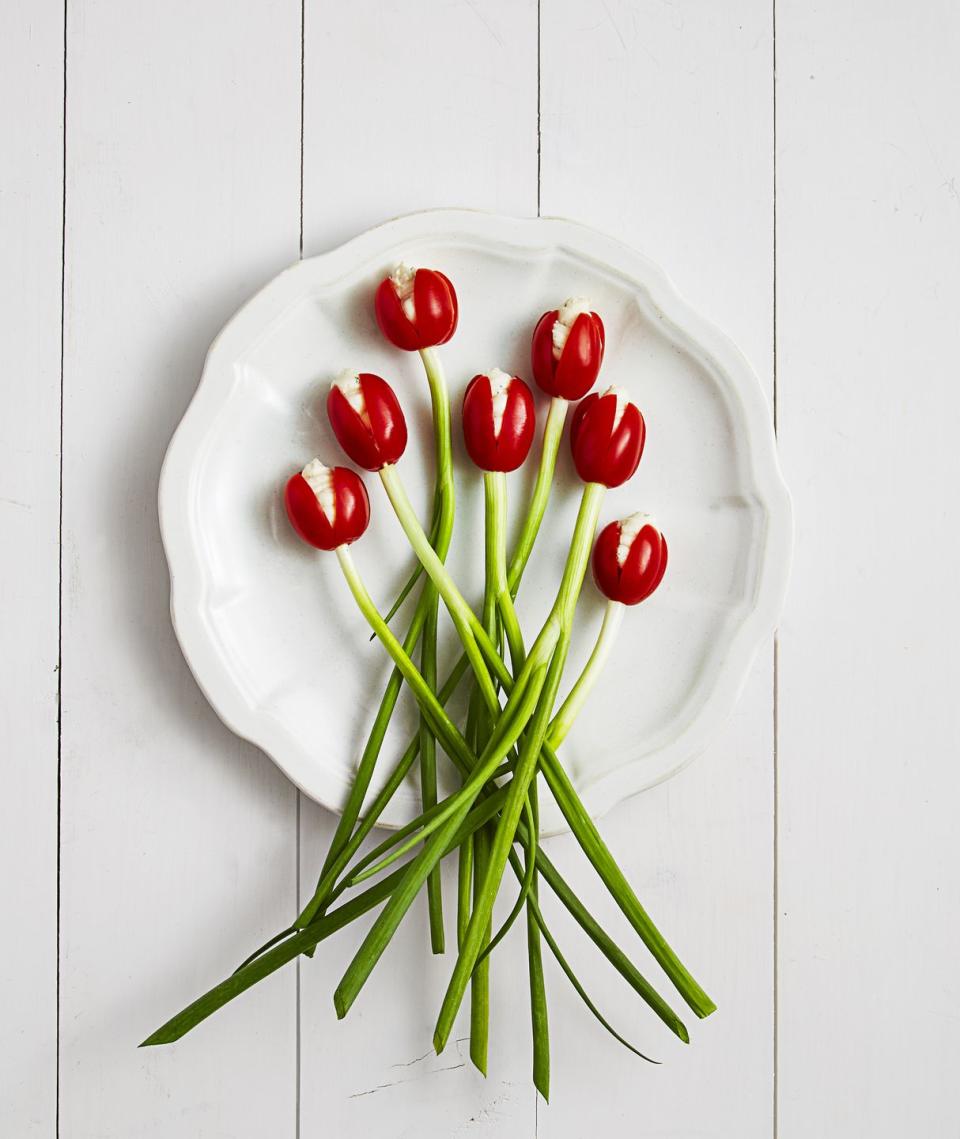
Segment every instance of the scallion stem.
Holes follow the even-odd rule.
[[[544,428],[538,472],[526,517],[509,565],[509,584],[512,595],[516,595],[520,581],[538,534],[550,495],[554,478],[556,461],[568,407],[568,401],[555,397],[551,401]]]
[[[693,1012],[700,1018],[708,1017],[717,1006],[684,966],[643,907],[582,803],[553,749],[546,744],[541,751],[541,769],[546,781],[572,832],[617,904]]]
[[[445,1046],[468,981],[482,946],[482,932],[490,915],[520,818],[530,782],[534,775],[560,683],[567,650],[573,613],[587,567],[605,487],[592,483],[585,486],[570,548],[554,607],[524,666],[525,671],[534,660],[540,668],[545,658],[549,660],[542,692],[522,744],[519,758],[493,839],[489,865],[482,892],[475,906],[439,1015],[433,1040],[439,1053]]]
[[[586,665],[550,724],[547,741],[553,749],[557,749],[566,737],[600,675],[614,643],[621,624],[625,606],[617,601],[608,601],[597,640]]]
[[[312,921],[328,900],[337,878],[360,847],[363,841],[377,823],[382,813],[410,770],[419,753],[420,739],[419,730],[415,735],[356,829],[337,854],[326,863],[313,896],[298,918],[297,927],[301,927]],[[450,673],[438,695],[438,702],[444,707],[468,670],[468,663],[464,656]]]
[[[498,762],[513,746],[528,721],[544,682],[543,666],[534,668],[522,686],[518,684],[477,766],[459,793],[459,804],[437,832],[429,837],[420,853],[405,868],[403,876],[345,972],[333,997],[338,1017],[343,1017],[349,1009],[429,873],[439,861]],[[382,630],[377,629],[378,635],[384,641]],[[469,768],[470,758],[468,749],[466,755]],[[475,906],[471,927],[477,912]]]
[[[549,1095],[550,1053],[547,1008],[540,939],[541,923],[536,918],[537,879],[536,856],[539,843],[539,812],[536,779],[532,778],[528,789],[527,816],[531,839],[526,848],[526,858],[519,896],[510,915],[496,936],[482,950],[473,974],[483,967],[493,947],[505,934],[525,903],[527,907],[527,942],[533,1054],[533,1076],[535,1085],[546,1100]],[[509,646],[512,667],[515,673],[522,667],[525,656],[522,634],[514,607],[506,560],[507,486],[505,472],[484,472],[487,527],[487,561],[493,565],[488,571],[496,596],[497,612]]]
[[[434,348],[428,348],[420,352],[426,373],[432,402],[436,470],[435,479],[435,493],[439,498],[439,522],[436,539],[432,544],[439,562],[444,563],[448,553],[454,524],[455,500],[452,461],[450,408],[448,391],[440,359]],[[421,670],[427,684],[434,690],[437,684],[437,641],[439,594],[432,580],[425,585],[427,612],[421,644]],[[420,750],[421,796],[424,809],[428,810],[437,803],[436,741],[425,713],[420,714]],[[441,880],[438,868],[429,877],[427,883],[428,910],[432,950],[436,955],[444,951]]]

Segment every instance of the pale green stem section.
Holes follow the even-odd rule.
[[[473,768],[471,775],[462,788],[437,808],[445,819],[465,801],[476,794],[495,772],[499,763],[510,750],[529,719],[539,695],[539,687],[535,680],[536,665],[543,672],[542,661],[533,662],[532,657],[514,685],[512,696],[497,722],[496,729],[483,754],[476,763],[466,741],[395,636],[383,620],[364,585],[350,554],[349,547],[344,545],[335,551],[347,583],[361,611],[403,676],[419,705],[429,717],[437,737],[446,749],[468,770]]]
[[[709,1015],[717,1007],[683,966],[644,910],[603,841],[595,825],[581,802],[553,750],[544,739],[543,756],[543,771],[551,790],[580,844],[619,905],[692,1009],[701,1017]],[[494,668],[497,678],[508,693],[514,687],[512,678],[488,637],[457,590],[445,568],[438,561],[407,499],[408,534],[421,562],[437,583],[443,597],[466,610],[464,617]],[[517,680],[529,677],[531,661],[541,668],[551,659],[562,630],[552,615],[545,624]],[[603,495],[605,488],[597,484],[587,484],[583,497]],[[581,552],[584,572],[590,552],[589,541]],[[406,499],[391,467],[380,473],[389,472],[402,497],[401,501]],[[562,605],[565,588],[562,584],[555,607]],[[549,634],[550,642],[549,652],[545,640]],[[420,539],[414,541],[418,530]]]
[[[584,489],[576,524],[558,595],[550,615],[528,658],[525,668],[534,660],[539,664],[544,658],[548,629],[554,634],[549,638],[549,666],[538,704],[523,742],[521,752],[495,834],[483,890],[476,902],[462,947],[438,1017],[434,1040],[438,1053],[445,1046],[468,981],[482,947],[484,929],[489,918],[527,796],[529,784],[536,771],[538,759],[560,683],[574,612],[588,563],[600,509],[606,488],[598,484],[587,484]]]
[[[587,663],[551,723],[546,742],[554,749],[558,748],[566,737],[600,675],[613,646],[622,621],[625,608],[624,604],[614,601],[608,601],[597,640]]]
[[[472,974],[471,985],[475,985],[478,973],[486,967],[490,953],[506,933],[526,902],[527,908],[528,969],[531,1009],[534,1084],[546,1099],[549,1093],[549,1041],[547,1009],[540,937],[541,930],[535,915],[538,892],[536,857],[539,841],[539,812],[536,779],[532,778],[529,786],[526,810],[530,840],[525,850],[526,864],[518,898],[508,918],[492,941],[489,936]],[[507,484],[504,472],[488,472],[484,474],[486,511],[488,581],[492,578],[497,608],[509,648],[514,673],[521,669],[525,656],[523,639],[513,602],[506,561]],[[545,434],[559,441],[560,431],[545,429]],[[548,480],[539,516],[543,513],[549,488]],[[459,940],[458,948],[462,949],[465,934]],[[551,443],[555,460],[556,447]]]
[[[301,928],[314,920],[321,908],[329,902],[339,876],[375,825],[386,806],[403,781],[419,754],[419,730],[413,738],[385,784],[348,840],[337,852],[326,861],[313,896],[298,918],[296,927]],[[445,705],[459,684],[466,670],[466,660],[461,657],[461,663],[455,668],[438,694],[440,704]],[[395,669],[396,676],[401,677],[399,669]]]
[[[685,999],[700,1017],[709,1015],[716,1007],[678,960],[644,910],[603,842],[595,825],[576,794],[554,752],[544,740],[543,755],[543,772],[552,791],[579,842],[617,902]],[[395,506],[400,503],[398,514],[418,557],[436,584],[448,608],[459,608],[459,615],[487,656],[499,680],[508,692],[514,687],[513,697],[527,696],[520,681],[530,681],[538,672],[539,682],[543,686],[546,663],[551,659],[561,633],[559,624],[549,617],[514,685],[509,671],[504,665],[491,641],[462,597],[430,545],[392,468],[386,467],[380,476],[397,492]],[[344,979],[344,988],[337,998],[338,1009],[345,1009],[351,1003],[390,936],[387,930],[395,928],[405,907],[413,899],[405,895],[381,917],[382,924],[363,953],[359,953]],[[425,691],[418,692],[413,684],[414,694],[423,707],[430,711],[428,700],[435,698],[392,634],[383,624],[382,619],[367,596],[370,622],[393,657],[392,643]],[[470,754],[463,737],[437,705],[444,721],[436,720],[437,734],[446,750],[459,764],[465,760],[468,767]],[[426,846],[433,849],[423,862],[417,859],[417,869],[405,883],[405,887],[416,888],[416,881],[421,871],[433,856],[439,858],[437,839],[445,832],[445,828],[429,839]],[[493,898],[485,899],[491,885],[495,895],[503,870],[502,864],[498,875],[491,859],[482,896],[488,917],[492,910]],[[522,718],[511,705],[519,703],[515,699],[509,702],[497,724],[496,738],[501,739],[505,721],[509,721],[509,728],[515,728]],[[571,616],[579,589],[579,583],[571,604],[569,588],[562,585],[555,607],[565,608],[569,604]],[[602,496],[605,488],[590,483],[584,490],[584,498]],[[445,1041],[463,993],[461,987],[444,1033],[437,1030]],[[582,551],[581,583],[589,556],[592,532]],[[485,670],[474,653],[470,662],[477,671],[479,684]],[[480,912],[479,900],[475,900],[471,927]],[[519,811],[519,804],[512,822],[515,832]],[[490,776],[486,769],[483,773],[483,782]],[[480,941],[479,933],[474,933],[474,940]],[[517,734],[527,723],[523,720]],[[406,679],[409,672],[400,669]],[[395,662],[399,664],[399,656],[394,656]],[[507,716],[508,709],[515,714]],[[516,783],[516,775],[510,786]]]
[[[471,775],[459,790],[431,810],[429,819],[415,838],[401,845],[392,856],[392,861],[427,835],[436,831],[466,803],[470,803],[495,773],[500,762],[512,748],[535,710],[546,670],[546,662],[551,659],[559,625],[549,619],[538,642],[513,686],[513,691],[479,760],[475,761],[469,746],[376,608],[353,562],[348,546],[344,545],[335,550],[345,578],[361,611],[407,682],[420,707],[428,716],[441,743]]]
[[[451,423],[449,396],[440,359],[434,348],[421,350],[420,355],[425,368],[432,404],[436,464],[435,493],[439,500],[439,522],[436,541],[432,543],[439,561],[445,562],[451,541],[455,511],[455,497],[452,466]],[[439,596],[434,582],[425,584],[427,616],[421,644],[421,668],[424,678],[431,688],[437,689],[437,639]],[[428,810],[437,803],[436,741],[431,731],[427,717],[421,712],[420,723],[420,748],[421,794],[424,809]],[[427,883],[428,912],[433,953],[443,953],[445,941],[442,912],[441,878],[438,868],[430,876]]]
[[[484,472],[485,504],[488,523],[486,527],[486,558],[497,611],[499,612],[510,653],[512,668],[516,674],[522,666],[524,657],[523,639],[513,602],[506,562],[507,486],[505,472]]]
[[[552,487],[557,456],[562,436],[564,424],[569,404],[566,400],[554,397],[551,402],[544,428],[538,473],[524,524],[510,563],[508,577],[511,594],[515,596],[524,570],[533,548],[542,522]]]
[[[420,853],[410,862],[386,906],[372,926],[345,972],[334,993],[334,1004],[338,1017],[342,1018],[348,1011],[399,925],[427,877],[458,833],[474,801],[492,774],[491,765],[495,759],[510,750],[529,719],[533,704],[539,696],[544,680],[544,668],[538,665],[531,670],[521,687],[519,681],[513,700],[509,701],[477,766],[462,788],[460,806],[439,831],[429,837]],[[470,767],[468,752],[466,767]]]
[[[509,683],[513,676],[503,663],[493,642],[458,589],[452,578],[432,547],[410,502],[395,466],[388,464],[379,471],[381,480],[397,516],[415,553],[438,590],[456,628],[475,673],[486,704],[495,715],[499,713],[499,704],[485,661],[493,668],[499,681]]]

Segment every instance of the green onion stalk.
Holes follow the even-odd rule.
[[[350,588],[373,630],[400,668],[436,730],[442,746],[467,777],[462,789],[445,802],[458,809],[451,820],[450,812],[444,812],[442,828],[434,828],[437,812],[420,833],[429,832],[420,854],[402,868],[403,873],[389,899],[339,983],[333,999],[338,1016],[345,1016],[433,865],[455,844],[454,835],[460,841],[491,820],[485,810],[471,822],[469,809],[464,815],[463,799],[473,800],[476,786],[484,793],[492,762],[509,750],[519,734],[518,721],[527,723],[533,710],[533,699],[542,686],[542,669],[535,670],[531,679],[519,678],[483,756],[473,757],[458,729],[443,713],[436,700],[373,605],[345,549],[338,552]],[[592,940],[661,1020],[685,1043],[689,1038],[686,1028],[667,1003],[642,976],[585,909],[541,850],[537,852],[537,864],[546,881]],[[529,846],[533,840],[522,823],[517,834],[522,845]]]
[[[432,402],[436,464],[436,497],[438,501],[438,520],[436,537],[433,546],[440,562],[444,563],[448,553],[454,524],[455,504],[451,440],[451,417],[448,391],[441,363],[435,347],[420,350],[426,374]],[[421,670],[426,682],[433,690],[437,689],[437,649],[439,594],[433,582],[428,580],[422,592],[426,600],[426,616],[421,643]],[[438,796],[436,754],[436,741],[426,717],[420,712],[420,765],[422,805],[425,811],[436,805]],[[432,951],[437,954],[444,952],[445,942],[442,909],[442,894],[440,873],[438,868],[430,874],[427,883],[428,911]]]
[[[396,927],[397,910],[409,905],[415,890],[396,900],[402,886],[408,886],[409,869],[401,868],[329,916],[317,917],[303,929],[285,931],[245,963],[230,977],[157,1030],[145,1043],[158,1045],[179,1038],[212,1012],[297,955],[308,952],[328,934],[388,898],[394,913],[378,918],[378,924]],[[469,753],[464,741],[409,658],[376,611],[344,547],[338,551],[347,580],[372,628],[384,643],[423,708],[442,743],[465,776],[475,773],[479,761]],[[550,886],[595,944],[647,1004],[681,1040],[688,1041],[686,1029],[674,1013],[591,916],[541,850],[536,863]],[[476,830],[488,825],[502,801],[503,792],[481,787],[487,800],[471,810],[457,829],[446,828],[447,842],[442,854],[454,849]],[[619,1035],[600,1014],[575,977],[546,928],[535,899],[531,899],[535,920],[550,948],[581,998],[608,1031],[639,1055],[643,1055]],[[361,952],[375,952],[372,962],[353,962],[334,999],[342,1016],[351,1002],[351,982],[366,969],[367,974],[387,941],[368,940]],[[489,762],[494,745],[505,755],[512,739],[501,722],[496,726],[490,746],[479,762]],[[522,822],[517,835],[526,850],[533,842]],[[520,879],[524,875],[512,850],[509,862]]]
[[[383,791],[377,796],[359,827],[360,815],[402,687],[400,670],[393,668],[361,756],[351,788],[320,871],[315,891],[301,914],[301,923],[322,914],[335,878],[371,830],[419,755],[423,807],[428,809],[437,802],[436,741],[422,717],[415,749],[408,748]],[[450,403],[444,372],[435,347],[420,350],[431,396],[436,468],[433,513],[429,540],[442,563],[449,552],[455,513],[455,492],[452,463]],[[438,593],[429,578],[422,589],[402,646],[408,655],[421,643],[421,668],[428,683],[437,691],[436,669]],[[432,950],[442,954],[444,942],[440,880],[437,872],[428,882],[428,908]],[[423,570],[418,561],[416,569],[405,584],[386,618],[389,622],[414,587]],[[463,675],[463,665],[452,671]]]
[[[526,862],[518,900],[498,935],[501,939],[520,911],[521,905],[526,904],[528,965],[533,1045],[533,1082],[546,1100],[549,1095],[550,1054],[547,1009],[541,947],[541,922],[538,918],[538,878],[536,854],[539,843],[539,809],[537,788],[535,779],[528,789],[528,817],[531,840],[525,848]],[[505,473],[501,471],[484,471],[486,552],[488,591],[493,595],[498,622],[505,635],[514,675],[522,668],[526,656],[522,634],[514,606],[506,559],[507,486]],[[539,504],[536,487],[529,516],[536,519],[532,532],[534,539],[546,504],[546,495]],[[496,940],[490,942],[488,933],[488,941],[472,974],[471,993],[478,970],[483,969]],[[486,873],[478,875],[477,895],[483,891]],[[557,452],[554,446],[549,477],[551,482]],[[466,932],[458,947],[462,952],[466,939]],[[526,563],[528,553],[523,556],[520,572]],[[488,857],[483,871],[490,866]],[[562,956],[555,953],[562,965]]]
[[[338,875],[375,825],[419,755],[425,738],[422,730],[407,749],[383,790],[371,804],[358,828],[358,820],[402,686],[402,677],[396,666],[391,674],[360,759],[353,784],[335,830],[313,894],[302,911],[297,924],[298,929],[323,912],[324,901]],[[443,561],[448,550],[454,512],[454,488],[451,463],[449,398],[439,357],[434,348],[420,350],[432,398],[437,471],[430,541]],[[541,525],[550,495],[568,404],[564,399],[552,398],[546,418],[535,485],[508,570],[508,584],[511,597],[515,597]],[[408,654],[412,654],[429,619],[433,636],[436,624],[429,617],[436,607],[435,586],[421,592],[402,648]],[[390,622],[425,570],[419,560],[384,619]],[[421,766],[421,785],[425,808],[435,801],[435,759],[428,760],[426,774]],[[446,691],[453,675],[463,676],[470,662],[462,655],[441,690]],[[435,934],[439,902],[430,911],[432,945],[436,948],[439,935]],[[442,531],[450,527],[445,539]]]
[[[391,464],[381,469],[381,476],[406,533],[429,575],[434,579],[462,639],[484,696],[493,687],[479,648],[499,664],[501,676],[512,689],[490,741],[467,782],[419,832],[426,841],[349,966],[334,996],[338,1015],[345,1015],[419,888],[440,857],[449,837],[460,825],[486,781],[532,719],[495,833],[483,888],[476,901],[436,1034],[439,1047],[445,1042],[444,1021],[452,1021],[480,951],[495,896],[527,798],[526,793],[549,722],[549,714],[559,686],[573,612],[585,572],[604,488],[590,484],[585,492],[557,602],[514,681],[428,543]],[[429,708],[432,694],[417,671],[403,661],[401,647],[383,623],[359,579],[346,548],[337,551],[349,585],[362,611],[408,680],[418,701],[444,736],[444,747],[462,755],[466,744],[449,718]],[[540,698],[546,684],[548,696]]]
[[[569,643],[574,611],[588,563],[605,488],[598,484],[588,484],[585,488],[557,599],[517,678],[518,686],[526,672],[543,673],[543,682],[509,787],[509,792],[495,830],[487,869],[441,1009],[434,1034],[434,1042],[438,1052],[444,1048],[482,945],[484,927],[492,912],[494,902],[534,775],[560,684]]]
[[[525,739],[526,760],[521,773],[526,789],[537,763],[575,837],[623,912],[697,1017],[709,1016],[716,1006],[678,959],[642,906],[590,818],[546,737],[550,712],[540,712],[544,720],[540,742],[532,757]],[[414,551],[438,589],[459,634],[486,704],[497,699],[488,664],[505,691],[516,693],[513,676],[500,657],[495,646],[435,554],[411,506],[393,465],[386,465],[379,474]],[[540,688],[549,681],[555,700],[568,645],[573,610],[586,567],[604,488],[599,482],[586,484],[568,563],[557,601],[515,682],[527,696],[531,677],[541,669]],[[578,564],[579,573],[574,590],[570,558]],[[548,679],[556,649],[560,659]],[[512,814],[522,809],[522,801],[511,804]],[[593,529],[586,524],[592,516]]]

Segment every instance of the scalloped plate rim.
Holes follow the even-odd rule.
[[[581,223],[558,217],[520,218],[478,210],[437,209],[403,215],[383,222],[326,253],[293,263],[261,288],[229,320],[208,349],[199,384],[169,444],[160,474],[158,498],[161,534],[170,574],[170,611],[175,632],[191,672],[217,715],[234,733],[262,749],[307,796],[336,812],[347,785],[341,773],[303,750],[274,716],[248,701],[235,683],[207,630],[203,609],[206,581],[199,544],[190,525],[191,491],[203,465],[203,442],[233,377],[233,361],[282,318],[312,284],[330,287],[353,266],[406,241],[466,236],[517,247],[555,247],[622,274],[643,289],[678,339],[713,366],[739,404],[750,441],[750,467],[756,496],[765,509],[767,519],[753,605],[732,637],[710,693],[691,722],[666,745],[577,786],[589,813],[598,819],[622,801],[671,777],[699,755],[732,711],[757,652],[775,630],[788,585],[793,543],[792,504],[779,465],[771,413],[758,379],[747,359],[726,335],[690,307],[658,264],[630,247]]]

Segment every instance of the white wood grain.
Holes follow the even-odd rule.
[[[453,5],[364,2],[331,8],[309,1],[306,12],[304,252],[318,252],[389,216],[431,206],[467,206],[531,215],[536,213],[537,160],[536,3],[531,0],[485,0]],[[331,994],[362,933],[350,930],[301,965],[302,1005],[301,1126],[303,1134],[419,1136],[428,1139],[477,1134],[519,1139],[534,1134],[536,1107],[529,1077],[530,1055],[524,941],[515,937],[497,957],[492,1013],[493,1061],[486,1083],[470,1065],[464,1040],[452,1044],[440,1058],[431,1053],[432,1028],[454,957],[430,958],[425,905],[416,905],[346,1021],[335,1022]],[[305,891],[314,880],[333,826],[329,814],[304,804],[302,877]],[[453,938],[452,905],[446,932]]]
[[[543,0],[542,13],[542,211],[577,218],[615,234],[658,260],[692,301],[739,342],[772,392],[772,6],[754,0],[722,5]],[[772,912],[772,658],[766,650],[756,664],[731,724],[706,754],[677,778],[616,809],[602,829],[653,915],[720,1007],[708,1023],[691,1025],[692,1044],[686,1049],[667,1038],[589,951],[578,957],[602,1004],[664,1066],[646,1067],[586,1024],[587,1047],[573,1035],[584,1019],[557,980],[554,1019],[564,1026],[555,1054],[553,1103],[539,1110],[539,1139],[575,1139],[593,1133],[757,1139],[771,1135],[773,1097]],[[592,904],[603,895],[589,873],[577,873]],[[561,863],[572,868],[581,862],[572,848]],[[663,976],[650,962],[651,979]]]
[[[612,1129],[634,1116],[628,1088],[640,1082],[649,1134],[767,1135],[772,1119],[772,676],[769,653],[758,663],[736,717],[714,754],[681,778],[620,810],[604,827],[654,912],[715,991],[723,1009],[688,1051],[671,1045],[573,934],[569,948],[605,1004],[668,1068],[645,1069],[590,1025],[560,976],[550,977],[555,1029],[555,1105],[549,1109],[530,1098],[521,945],[509,945],[499,959],[495,1024],[522,1010],[512,1040],[506,1023],[499,1028],[497,1068],[484,1087],[457,1054],[437,1059],[427,1053],[432,1015],[446,972],[424,961],[424,913],[416,911],[349,1020],[337,1027],[328,995],[360,933],[303,965],[302,1125],[307,1132],[323,1124],[356,1135],[392,1120],[399,1134],[451,1135],[458,1126],[498,1135],[580,1135],[599,1124]],[[733,23],[702,11],[644,10],[641,17],[628,5],[543,5],[543,207],[617,232],[667,263],[688,293],[732,328],[770,383],[772,337],[772,108],[770,12],[758,4],[742,4]],[[313,30],[307,13],[305,229],[308,253],[390,213],[429,204],[477,204],[532,213],[529,193],[501,191],[504,170],[524,176],[537,156],[521,113],[531,97],[503,87],[533,69],[535,36],[519,42],[497,4],[449,8],[438,27],[434,10],[379,8],[376,22],[362,4]],[[370,91],[357,84],[341,116],[322,113],[361,65],[349,47],[361,44],[378,81]],[[557,844],[564,864],[616,929],[618,921],[568,840]],[[303,881],[312,877],[330,822],[306,810]],[[402,89],[411,93],[399,120],[386,93]],[[717,165],[705,209],[701,161]],[[665,83],[673,117],[665,120],[655,94]],[[664,76],[650,67],[646,51],[662,52]],[[724,153],[735,143],[741,161],[724,164]],[[715,105],[728,72],[738,79]],[[631,108],[631,122],[619,119],[624,104]],[[582,1027],[588,1049],[572,1035]],[[313,1075],[338,1071],[336,1082]],[[479,169],[475,139],[484,141]],[[497,45],[509,43],[517,62]],[[694,1080],[704,1095],[688,1095]]]
[[[171,630],[155,500],[161,455],[198,379],[206,347],[224,320],[263,280],[297,257],[299,238],[299,8],[293,4],[215,2],[123,3],[118,0],[70,0],[68,73],[62,778],[61,1134],[71,1139],[293,1136],[296,1126],[294,973],[277,978],[177,1046],[137,1052],[146,1033],[234,966],[239,956],[281,926],[295,902],[296,817],[294,792],[269,761],[232,737],[214,717],[184,665]]]
[[[304,803],[298,867],[296,795],[268,762],[219,726],[187,672],[170,629],[154,499],[160,459],[218,326],[254,288],[297,255],[300,241],[300,2],[248,0],[242,5],[69,0],[68,40],[60,1134],[71,1139],[387,1135],[576,1138],[595,1133],[752,1139],[774,1135],[772,659],[759,658],[731,723],[709,753],[675,780],[620,808],[602,826],[646,902],[721,1007],[686,1049],[672,1043],[557,915],[571,957],[612,1019],[665,1064],[651,1069],[621,1052],[585,1016],[555,969],[548,974],[554,1031],[554,1099],[548,1108],[530,1090],[522,944],[513,938],[495,966],[495,1068],[483,1084],[456,1043],[439,1059],[429,1054],[430,1024],[451,961],[427,958],[423,906],[413,913],[347,1022],[335,1023],[329,994],[361,931],[344,934],[303,966],[298,1068],[297,971],[289,969],[172,1049],[136,1053],[136,1042],[291,915],[298,875],[306,889],[332,830],[329,815]],[[954,568],[960,213],[955,117],[960,17],[944,2],[824,5],[778,0],[778,390],[782,447],[798,507],[798,559],[780,651],[779,1139],[950,1135],[957,1125],[951,1092],[960,1049],[951,969],[960,949],[953,811],[958,787]],[[3,940],[0,1134],[52,1137],[56,1113],[56,850],[59,369],[63,7],[44,2],[0,9],[0,319],[7,414],[0,421],[0,586],[7,653],[0,659],[6,792],[0,812],[3,913],[30,936]],[[739,341],[772,391],[772,4],[626,0],[541,0],[542,208],[608,229],[658,259],[690,299]],[[537,6],[534,0],[328,5],[306,2],[303,234],[306,253],[318,252],[389,215],[431,205],[470,205],[532,215],[537,207]],[[627,945],[631,940],[567,838],[551,851]]]
[[[0,419],[0,588],[3,651],[0,655],[0,738],[3,742],[4,793],[0,802],[0,904],[7,932],[0,947],[0,1073],[0,1134],[26,1138],[53,1135],[56,1114],[57,862],[57,718],[60,369],[63,59],[62,4],[46,0],[40,4],[0,6],[0,307],[0,332],[4,361],[1,379],[4,412]]]
[[[957,508],[960,328],[960,139],[957,132],[960,13],[948,2],[812,5],[785,0],[778,4],[778,380],[782,450],[798,507],[797,565],[781,642],[780,1139],[957,1134],[956,1078],[960,1049],[955,972],[960,950],[956,806],[960,791],[958,702]]]

